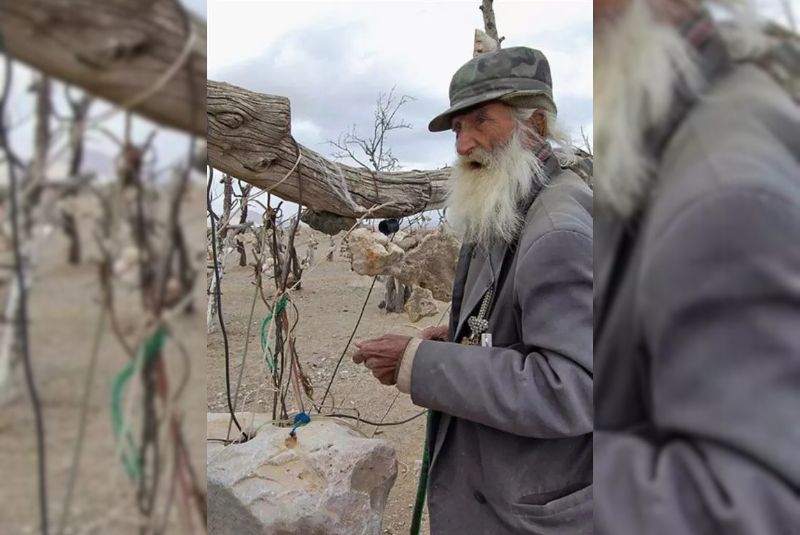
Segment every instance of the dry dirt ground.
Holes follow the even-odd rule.
[[[81,231],[87,249],[85,260],[79,267],[66,264],[66,241],[57,229],[40,250],[29,303],[31,350],[34,371],[44,410],[46,430],[47,468],[51,532],[55,534],[76,439],[83,387],[99,311],[97,304],[99,292],[91,225],[85,222],[96,214],[88,200],[80,205],[84,219]],[[65,533],[96,534],[118,534],[139,533],[133,486],[127,479],[115,450],[109,407],[111,383],[128,359],[113,336],[107,331],[101,343],[96,374],[92,385],[86,439],[72,507],[71,523]],[[0,534],[38,533],[38,498],[36,482],[36,450],[32,409],[24,390],[21,386],[14,397],[0,406]],[[176,319],[175,332],[182,340],[190,355],[189,382],[177,407],[184,413],[183,426],[193,465],[205,486],[205,383],[203,366],[205,358],[205,291],[203,277],[205,242],[204,192],[202,185],[195,185],[186,200],[183,217],[189,247],[198,259],[200,271],[195,288],[196,314]],[[133,335],[143,326],[137,294],[120,290],[118,297],[121,322],[124,330]],[[174,386],[186,367],[175,348],[168,345],[165,349],[169,376]],[[175,533],[177,507],[172,507],[170,532]],[[9,286],[6,282],[0,292],[3,297]]]
[[[337,246],[332,263],[323,257],[330,248],[329,237],[304,228],[298,240],[298,253],[302,259],[305,254],[310,234],[314,233],[319,243],[313,269],[303,276],[302,289],[292,293],[292,299],[299,311],[300,319],[296,328],[297,350],[305,371],[313,382],[316,401],[320,401],[338,359],[344,349],[369,290],[373,278],[352,273],[349,261],[341,255]],[[359,428],[367,435],[387,440],[397,449],[398,475],[389,497],[384,518],[384,534],[406,534],[409,530],[424,439],[425,415],[405,424],[378,428],[362,423]],[[373,421],[395,422],[408,418],[422,411],[404,393],[398,396],[395,388],[381,385],[364,367],[352,363],[352,346],[341,365],[331,391],[337,407],[357,408],[363,418]],[[228,259],[222,286],[223,296],[223,315],[229,340],[232,382],[235,386],[242,358],[253,291],[253,267],[238,267],[238,255],[232,254]],[[265,387],[266,367],[261,358],[258,329],[268,309],[259,298],[251,325],[250,342],[238,410],[271,413],[272,393]],[[448,306],[439,302],[440,313],[412,325],[406,314],[388,314],[377,307],[383,296],[384,285],[378,281],[371,295],[355,338],[364,339],[390,333],[414,335],[424,328],[439,323]],[[208,338],[208,412],[227,412],[223,343],[218,326]],[[423,533],[427,533],[427,518],[423,518]],[[272,290],[271,281],[265,281],[265,288]]]

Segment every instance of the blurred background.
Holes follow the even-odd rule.
[[[1,1],[0,9],[0,383],[0,533],[88,534],[93,533],[201,533],[205,531],[204,309],[205,217],[204,213],[206,36],[204,0],[159,0]]]

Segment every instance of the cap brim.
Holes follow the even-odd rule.
[[[439,132],[451,129],[451,117],[459,112],[482,103],[497,99],[510,93],[508,89],[502,89],[477,95],[461,101],[456,104],[437,116],[430,122],[428,127],[430,132]]]
[[[451,126],[452,117],[457,114],[474,106],[487,102],[495,100],[499,100],[520,105],[526,97],[532,97],[541,95],[545,95],[549,96],[546,91],[536,90],[509,91],[508,89],[496,90],[498,91],[489,92],[466,99],[451,107],[444,112],[435,117],[429,124],[428,128],[430,132],[439,132],[449,130]],[[551,97],[550,102],[552,106],[552,112],[556,114],[556,108]]]

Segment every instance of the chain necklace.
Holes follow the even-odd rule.
[[[488,315],[494,295],[494,287],[492,284],[486,292],[483,297],[477,316],[470,316],[467,321],[471,331],[471,335],[463,339],[462,343],[466,345],[481,345],[481,336],[488,331],[489,324],[488,319]]]

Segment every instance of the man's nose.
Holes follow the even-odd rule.
[[[456,142],[456,146],[457,152],[460,156],[467,156],[470,152],[476,148],[477,144],[474,136],[468,134],[462,131],[457,138]]]

